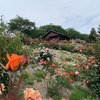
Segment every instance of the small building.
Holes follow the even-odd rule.
[[[70,38],[66,36],[65,36],[62,34],[52,30],[48,31],[47,33],[42,36],[43,39],[48,41],[53,40],[59,41],[62,40],[70,40]]]

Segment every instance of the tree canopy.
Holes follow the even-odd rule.
[[[92,41],[96,39],[96,32],[95,28],[92,28],[90,32],[89,38],[91,42]]]
[[[8,24],[9,31],[13,31],[12,32],[17,30],[18,31],[19,31],[27,35],[28,36],[32,36],[33,32],[34,34],[35,28],[35,23],[28,20],[29,19],[25,19],[22,17],[19,16],[15,17],[13,20],[12,18]]]

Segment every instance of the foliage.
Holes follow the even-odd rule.
[[[93,67],[95,66],[91,66],[91,67],[89,70],[90,75],[89,73],[88,77],[89,83],[87,83],[88,88],[90,89],[93,95],[99,97],[100,99],[100,66],[99,66],[96,68]]]
[[[95,59],[94,57],[90,57],[88,61],[84,63],[83,67],[84,69],[83,73],[83,77],[85,80],[87,87],[91,90],[91,94],[95,97],[99,97],[100,99],[100,64],[99,63],[100,59]]]
[[[23,33],[28,36],[32,36],[33,32],[34,34],[35,28],[35,23],[28,20],[29,19],[25,19],[22,17],[18,16],[15,18],[10,20],[9,24],[8,22],[8,27],[10,31],[13,31],[11,32],[18,30],[16,31],[21,31]]]
[[[67,78],[59,75],[58,76],[57,74],[56,79],[59,87],[61,85],[63,87],[71,89],[72,87],[70,83]]]
[[[3,19],[3,15],[1,15],[0,24],[0,35],[5,34],[7,27],[8,26],[4,23]]]
[[[42,36],[44,35],[42,34],[44,34],[51,30],[58,32],[62,34],[66,34],[66,32],[60,25],[56,25],[50,24],[48,25],[40,26],[39,29],[38,29]]]
[[[97,27],[98,30],[99,35],[100,33],[100,25],[98,25],[98,29]]]
[[[89,39],[89,35],[87,34],[80,34],[80,39],[82,40],[86,40],[84,41],[90,42]]]
[[[34,80],[37,80],[33,77],[30,78],[29,77],[27,82],[29,85],[33,85],[34,84]]]
[[[19,38],[16,37],[14,38],[7,36],[3,35],[5,36],[0,36],[0,62],[4,64],[6,63],[7,59],[6,60],[6,55],[7,53],[12,54],[12,53],[23,54],[22,43]]]
[[[70,100],[86,100],[84,99],[88,100],[87,98],[90,96],[91,97],[88,91],[85,89],[78,86],[76,86],[74,90],[70,96],[69,97]],[[89,99],[90,100],[92,98]]]
[[[49,41],[51,42],[44,42],[42,45],[47,48],[55,49],[59,50],[60,49],[59,44],[54,41]]]
[[[89,67],[89,69],[86,74],[88,77],[89,83],[88,81],[87,85],[92,92],[92,94],[100,98],[100,40],[99,39],[94,43],[93,48],[94,46],[94,54],[96,59],[94,63]]]
[[[80,32],[77,31],[73,28],[69,28],[67,29],[66,30],[66,31],[69,37],[71,37],[73,39],[79,39],[80,37]]]
[[[66,29],[66,32],[69,37],[73,39],[79,39],[84,40],[88,42],[89,42],[88,34],[82,34],[73,28],[70,28]]]
[[[96,40],[93,44],[94,54],[96,58],[100,58],[100,39],[96,39]]]
[[[44,61],[51,62],[53,58],[53,56],[50,52],[48,48],[40,48],[40,51],[35,53],[34,56],[35,54],[35,60],[38,62]]]
[[[23,75],[23,79],[28,79],[29,77],[29,76],[28,72],[25,71]]]
[[[59,47],[61,50],[65,50],[68,51],[73,52],[75,47],[69,43],[61,43],[60,42]]]
[[[12,37],[8,35],[4,35],[0,36],[0,62],[4,64],[4,66],[7,61],[6,54],[10,54],[11,55],[13,53],[21,55],[21,54],[24,55],[29,55],[30,51],[31,53],[31,48],[30,50],[26,47],[28,46],[23,45],[22,41],[21,43],[20,33],[18,33],[18,35],[17,33],[15,37]]]
[[[56,81],[52,79],[48,81],[49,83],[48,82],[48,86],[47,90],[48,88],[47,92],[47,96],[49,96],[53,98],[55,100],[61,100],[62,96],[62,95],[59,90],[60,88],[58,86]]]
[[[90,32],[89,38],[91,42],[92,41],[96,39],[96,32],[95,28],[92,28]]]
[[[9,83],[8,80],[9,82],[9,76],[7,72],[3,69],[2,68],[0,64],[0,83],[3,83],[5,87],[4,95],[5,94],[9,93],[8,92],[8,87],[7,87]]]
[[[34,74],[37,78],[43,78],[43,76],[45,73],[44,72],[40,70],[41,71],[35,71]]]

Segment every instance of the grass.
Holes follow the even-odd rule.
[[[23,79],[25,79],[29,78],[29,76],[28,72],[24,72],[23,77]]]
[[[31,85],[35,84],[34,83],[34,80],[36,80],[36,78],[32,77],[31,76],[28,80],[28,84]]]
[[[39,71],[35,71],[34,74],[37,78],[43,78],[43,76],[44,72],[40,70]]]
[[[88,90],[85,89],[79,86],[75,86],[75,88],[74,88],[72,93],[69,97],[70,100],[92,100],[90,99],[91,97],[91,96]]]
[[[71,58],[65,58],[65,60],[69,61],[73,61],[73,59]]]
[[[72,85],[71,85],[66,77],[57,76],[57,80],[58,86],[61,85],[62,87],[72,89]]]

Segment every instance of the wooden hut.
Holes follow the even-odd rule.
[[[70,38],[66,36],[65,36],[62,34],[52,30],[49,31],[41,37],[43,38],[43,39],[48,41],[53,40],[57,41],[64,40],[70,40]]]

